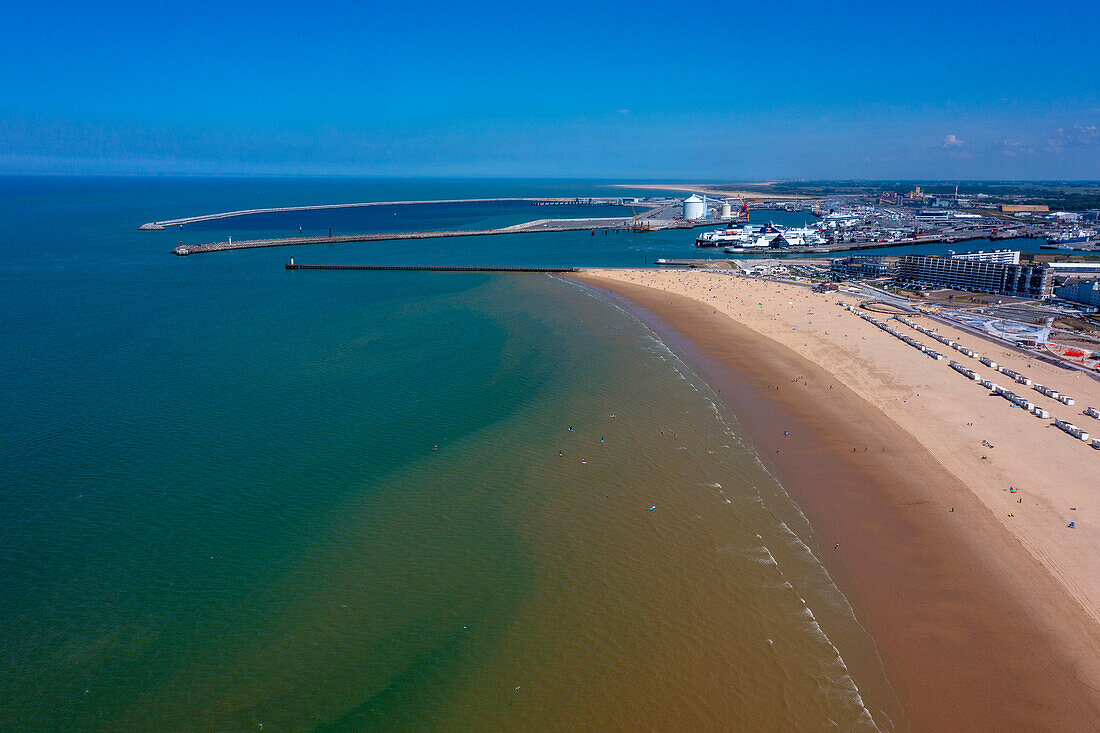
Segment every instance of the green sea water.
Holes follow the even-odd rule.
[[[128,181],[124,179],[3,179],[0,307],[4,442],[0,450],[0,728],[7,730],[695,730],[892,729],[896,706],[866,634],[814,555],[813,530],[756,458],[751,442],[702,382],[636,317],[599,293],[550,276],[284,271],[287,256],[323,261],[364,261],[363,245],[171,257],[174,233],[136,232],[141,222],[202,211],[319,201],[532,195],[601,195],[591,182]],[[692,252],[693,233],[655,236],[525,235],[372,248],[372,261],[622,264]]]

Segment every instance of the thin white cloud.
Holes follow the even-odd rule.
[[[965,143],[954,134],[948,134],[945,138],[943,143],[943,147],[948,149],[962,146]]]

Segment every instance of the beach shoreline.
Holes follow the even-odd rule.
[[[1027,496],[1037,507],[1021,532],[1008,531],[989,509],[1003,498],[977,495],[986,486],[954,463],[970,459],[971,446],[959,447],[960,456],[945,455],[943,447],[911,426],[924,423],[933,433],[946,431],[931,417],[943,413],[930,392],[970,389],[942,364],[926,359],[909,375],[907,361],[897,374],[894,344],[877,342],[873,327],[839,310],[835,296],[817,295],[797,286],[711,273],[589,270],[570,277],[618,296],[694,368],[748,432],[757,451],[810,521],[818,554],[875,639],[885,669],[904,710],[903,726],[918,730],[980,730],[1088,729],[1100,716],[1098,653],[1100,642],[1088,574],[1094,560],[1067,569],[1063,556],[1076,547],[1053,547],[1048,559],[1028,545],[1029,531],[1056,544],[1041,504],[1064,497]],[[1068,443],[1056,445],[1078,463],[1088,460]],[[1014,470],[1004,451],[996,458],[998,471]],[[996,434],[996,442],[1009,449],[1014,436]],[[1095,535],[1082,532],[1072,541],[1090,543]],[[882,391],[884,384],[899,390],[893,398]],[[993,464],[982,458],[976,471],[988,470]],[[894,383],[912,377],[912,390]],[[882,363],[865,360],[882,350]],[[1016,430],[1039,430],[1033,423]]]

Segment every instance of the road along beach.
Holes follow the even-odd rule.
[[[705,271],[589,270],[570,276],[618,295],[687,359],[753,436],[759,455],[805,512],[815,530],[818,551],[878,643],[885,668],[915,730],[1090,730],[1100,715],[1100,532],[1093,521],[1100,503],[1100,452],[1000,397],[857,316],[837,301],[858,302],[842,293],[819,294],[793,284]],[[924,322],[978,352],[1077,399],[1074,407],[1037,395],[1051,415],[1089,428],[1093,419],[1079,414],[1087,405],[1100,406],[1100,383],[989,344],[945,326]]]

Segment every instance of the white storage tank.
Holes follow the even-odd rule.
[[[729,219],[733,218],[731,204],[727,201],[723,201],[722,205],[721,203],[720,215],[722,219]]]
[[[686,220],[695,220],[704,219],[706,214],[706,208],[703,199],[698,196],[693,194],[683,201],[683,218]]]

